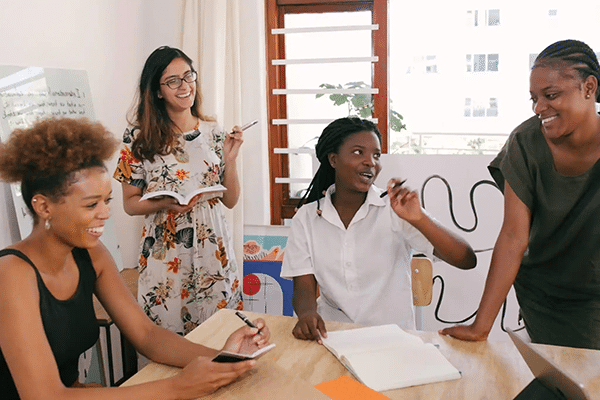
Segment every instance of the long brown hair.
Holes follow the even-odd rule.
[[[160,79],[164,71],[174,59],[181,58],[185,60],[190,67],[194,71],[191,59],[179,49],[166,46],[161,46],[152,52],[146,61],[141,74],[138,91],[138,103],[133,118],[129,118],[129,123],[138,131],[132,145],[132,152],[135,158],[141,160],[146,159],[152,161],[156,155],[165,155],[171,152],[178,129],[170,118],[166,109],[165,100],[158,97],[160,90]],[[206,116],[201,111],[202,98],[199,84],[197,83],[195,98],[191,111],[192,115],[204,121],[209,121],[213,119]]]

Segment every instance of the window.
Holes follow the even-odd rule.
[[[488,26],[495,26],[500,25],[500,10],[498,9],[490,9],[492,10],[487,10],[488,22]]]
[[[497,98],[492,97],[486,100],[482,99],[468,97],[465,98],[464,117],[498,117],[498,102]]]
[[[499,61],[499,55],[497,54],[489,54],[488,56],[487,69],[489,71],[497,72],[498,71]]]
[[[330,0],[326,1],[304,0],[267,0],[269,123],[269,162],[271,174],[271,224],[277,224],[293,216],[296,204],[308,186],[315,169],[312,155],[319,135],[325,126],[334,119],[352,114],[371,119],[377,123],[382,135],[382,147],[387,150],[388,103],[387,84],[387,0],[356,1]],[[435,70],[435,59],[427,59],[423,66],[424,70]]]
[[[466,72],[484,72],[488,71],[493,72],[497,72],[499,65],[499,54],[466,54]]]
[[[347,93],[324,93],[317,99],[313,90],[323,84],[331,84],[330,90],[362,90],[353,97],[366,113],[373,102],[371,117],[376,120],[384,136],[383,152],[411,154],[496,154],[515,126],[532,115],[528,86],[530,70],[538,53],[555,40],[573,38],[584,41],[596,51],[600,51],[600,37],[587,28],[600,25],[600,1],[549,2],[545,0],[505,0],[488,8],[470,0],[436,3],[434,11],[430,3],[401,0],[267,0],[268,34],[272,28],[312,26],[325,22],[334,25],[378,25],[377,30],[367,31],[366,40],[358,36],[345,40],[355,45],[356,54],[341,54],[343,46],[327,41],[323,32],[320,40],[311,42],[309,34],[268,35],[269,71],[268,78],[269,90],[313,89],[312,94],[269,95],[271,195],[274,225],[292,216],[295,203],[312,176],[311,155],[317,138],[327,121],[348,114]],[[332,63],[333,71],[322,76],[324,65],[310,64],[271,65],[271,60],[291,58],[308,59],[348,57],[375,61]],[[300,52],[302,44],[330,54],[318,55]],[[391,117],[397,112],[403,116],[401,125],[393,123]],[[356,81],[347,75],[356,68]],[[345,21],[350,14],[360,20]],[[298,154],[280,149],[296,148]],[[341,105],[334,106],[333,99],[338,99]],[[289,183],[274,183],[280,181],[287,177]],[[580,12],[584,2],[586,12]]]
[[[500,9],[490,9],[488,10],[466,10],[466,17],[467,27],[497,26],[500,25]],[[481,17],[484,20],[480,20]]]
[[[533,66],[538,55],[538,53],[532,53],[534,54],[529,54],[529,68],[530,70]]]
[[[412,65],[411,64],[407,70],[407,73],[438,73],[437,66],[436,55],[427,55],[425,56],[415,56]]]

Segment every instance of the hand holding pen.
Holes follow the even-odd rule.
[[[254,321],[250,321],[243,313],[237,311],[236,316],[243,320],[247,326],[244,326],[236,330],[228,337],[222,350],[234,352],[242,354],[252,354],[257,350],[265,346],[269,343],[270,336],[270,332],[268,327],[263,319],[259,318]]]
[[[236,130],[234,126],[234,128],[230,134],[233,134],[242,132],[255,125],[258,123],[258,120],[253,120],[253,121],[248,123],[244,125],[240,128]]]
[[[394,184],[391,189],[392,191],[398,187],[402,186],[406,181],[406,178],[398,183],[394,183]],[[382,193],[381,192],[380,198],[382,198],[386,196],[388,194],[389,190],[387,190]]]
[[[251,321],[248,318],[248,317],[239,311],[236,311],[236,316],[237,316],[247,325],[260,331],[258,327]]]
[[[401,218],[410,223],[416,222],[423,216],[422,209],[420,205],[417,192],[403,186],[407,179],[401,181],[397,179],[392,179],[388,184],[388,189],[385,193],[390,197],[390,204],[394,212]]]

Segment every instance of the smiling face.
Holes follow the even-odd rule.
[[[179,112],[191,109],[194,103],[196,91],[196,81],[189,83],[182,80],[180,88],[174,89],[169,88],[165,83],[176,78],[182,79],[193,71],[190,65],[182,58],[175,58],[167,67],[163,72],[160,81],[160,94],[164,100],[168,112]]]
[[[106,220],[110,217],[110,208],[109,204],[111,200],[112,188],[109,176],[105,169],[101,167],[93,167],[76,172],[75,182],[71,184],[66,195],[61,198],[56,202],[50,202],[49,206],[51,227],[50,231],[61,241],[71,247],[90,248],[96,246],[102,234]]]
[[[375,180],[381,170],[380,155],[381,157],[381,145],[376,134],[370,131],[362,131],[348,136],[340,146],[338,153],[329,153],[329,161],[335,170],[335,177],[336,191],[343,190],[361,192],[367,192]]]
[[[579,76],[576,70],[567,65],[544,65],[542,66],[535,66],[532,70],[530,78],[530,91],[533,111],[542,122],[542,132],[547,139],[555,139],[567,136],[574,132],[588,114],[589,96],[586,100],[586,86]]]

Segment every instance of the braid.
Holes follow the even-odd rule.
[[[356,117],[348,117],[335,120],[325,128],[320,136],[315,148],[316,156],[320,163],[320,165],[306,192],[298,204],[298,208],[307,203],[318,200],[324,196],[323,192],[335,182],[335,171],[331,165],[328,158],[329,154],[333,153],[337,153],[341,145],[345,140],[350,135],[364,131],[369,131],[375,133],[381,142],[381,135],[376,125],[370,121]],[[317,208],[320,210],[320,203]]]
[[[552,44],[542,51],[537,57],[533,66],[542,65],[547,61],[560,60],[571,64],[579,73],[583,81],[589,76],[594,76],[600,85],[600,67],[597,56],[589,46],[583,42],[575,40],[563,40]],[[596,89],[596,101],[600,103],[600,90]]]

